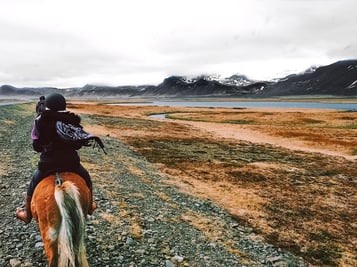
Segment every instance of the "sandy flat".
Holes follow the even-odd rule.
[[[337,151],[337,150],[313,147],[305,142],[301,140],[289,138],[278,137],[267,134],[261,131],[255,130],[250,129],[246,127],[238,125],[218,125],[217,123],[197,122],[185,122],[193,127],[201,129],[209,132],[219,137],[247,141],[255,143],[264,143],[282,147],[287,148],[291,150],[298,150],[308,152],[315,152],[333,156],[340,156],[350,160],[356,160],[357,156],[352,156],[342,151]]]

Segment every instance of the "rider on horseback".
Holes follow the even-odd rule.
[[[81,120],[79,116],[73,113],[66,111],[66,101],[62,94],[54,93],[45,98],[46,110],[40,116],[36,118],[32,132],[33,148],[36,151],[41,153],[37,168],[34,173],[27,192],[25,209],[19,208],[16,211],[16,216],[27,224],[31,221],[32,217],[31,210],[31,199],[34,192],[35,188],[40,181],[47,176],[56,172],[70,171],[78,174],[85,179],[87,185],[91,192],[92,204],[87,212],[91,215],[96,208],[96,204],[93,200],[92,191],[92,182],[89,174],[85,168],[80,163],[80,159],[76,150],[80,149],[86,142],[79,143],[67,142],[59,137],[56,125],[60,122],[77,128],[82,129],[80,122]]]

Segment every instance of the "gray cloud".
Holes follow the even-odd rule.
[[[91,82],[114,84],[141,83],[158,83],[168,75],[175,74],[226,73],[233,74],[239,72],[253,77],[272,76],[279,72],[293,71],[309,67],[310,65],[331,63],[336,60],[348,58],[356,58],[357,52],[355,37],[357,30],[357,20],[354,12],[357,8],[357,2],[352,0],[312,0],[268,0],[264,1],[224,0],[188,1],[184,0],[170,3],[164,1],[148,2],[136,0],[129,3],[109,0],[104,3],[80,1],[55,1],[51,4],[36,0],[29,0],[21,3],[7,0],[0,3],[0,35],[2,39],[0,45],[0,84],[9,83],[22,86],[29,85],[78,86]],[[136,8],[140,5],[144,10]]]
[[[15,82],[36,82],[47,84],[52,80],[68,78],[69,79],[78,76],[84,76],[105,70],[106,66],[116,64],[120,59],[121,55],[117,54],[113,55],[92,46],[91,43],[81,38],[70,33],[41,30],[21,25],[15,25],[1,22],[0,33],[4,40],[0,43],[0,48],[2,55],[2,59],[0,62],[0,76],[7,77]]]

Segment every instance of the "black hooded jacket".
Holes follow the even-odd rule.
[[[76,150],[78,150],[81,146],[74,147],[74,146],[64,142],[57,134],[56,129],[56,121],[61,121],[65,123],[81,127],[80,124],[81,120],[79,116],[70,112],[58,112],[49,110],[45,110],[40,116],[36,118],[33,131],[32,132],[33,146],[34,150],[41,153],[40,159],[38,165],[39,170],[45,172],[50,171],[70,171],[78,169],[80,163],[80,159]]]

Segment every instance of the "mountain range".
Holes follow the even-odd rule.
[[[68,97],[159,97],[254,97],[258,98],[288,96],[357,96],[357,60],[343,60],[324,66],[310,68],[304,72],[291,75],[271,81],[254,81],[247,78],[246,76],[238,74],[222,79],[218,77],[204,75],[190,79],[186,77],[178,76],[171,76],[166,78],[158,85],[124,86],[115,86],[87,85],[80,87],[60,89],[51,87],[43,87],[37,88],[29,87],[19,88],[9,85],[4,85],[0,86],[0,96],[12,96],[17,95],[34,96],[44,95],[54,92],[59,92]]]

